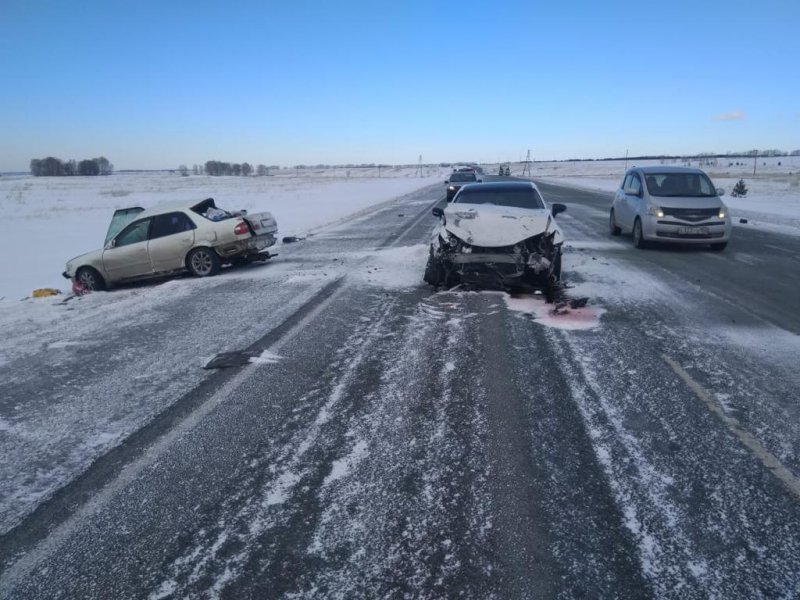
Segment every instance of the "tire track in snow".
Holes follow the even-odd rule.
[[[188,552],[174,560],[167,570],[171,575],[159,584],[150,596],[151,600],[160,599],[160,591],[197,593],[204,589],[204,581],[212,576],[214,583],[206,595],[220,598],[228,585],[240,577],[260,540],[269,536],[271,531],[285,525],[303,505],[295,496],[304,492],[298,486],[319,478],[320,471],[328,470],[327,465],[317,462],[319,455],[328,456],[325,446],[337,442],[335,434],[329,439],[326,431],[334,410],[343,410],[339,405],[349,392],[359,369],[383,334],[385,320],[394,308],[394,302],[380,298],[369,311],[378,313],[377,318],[362,320],[357,324],[340,350],[338,363],[332,366],[335,376],[332,386],[310,425],[296,433],[290,442],[281,447],[279,456],[258,460],[270,470],[269,481],[254,495],[247,487],[219,510],[220,518],[215,529],[199,531]],[[224,546],[231,546],[234,539],[240,550],[230,554],[219,553]],[[317,397],[321,390],[315,390],[300,400],[299,404]]]
[[[352,437],[369,450],[367,457],[350,463],[350,471],[319,491],[322,506],[326,507],[307,549],[308,558],[323,565],[307,574],[294,598],[327,597],[337,598],[398,597],[410,594],[418,598],[439,598],[457,589],[468,596],[490,598],[491,565],[483,550],[491,527],[485,488],[488,475],[482,468],[482,428],[479,408],[457,385],[458,371],[465,358],[451,349],[464,347],[466,318],[463,302],[449,294],[438,294],[413,307],[411,315],[400,315],[400,337],[383,347],[379,363],[386,365],[376,389],[369,396],[364,413],[356,416],[349,424]],[[466,385],[479,384],[470,378]]]
[[[641,568],[659,597],[755,597],[790,596],[800,573],[795,557],[800,554],[800,529],[797,505],[768,474],[758,474],[758,466],[721,425],[702,409],[675,374],[660,367],[640,370],[642,364],[658,365],[657,356],[650,362],[641,355],[659,352],[625,341],[633,339],[627,325],[613,337],[548,331],[552,345],[567,370],[573,398],[586,424],[597,459],[605,472],[625,524],[638,545]],[[764,519],[764,526],[755,525]]]

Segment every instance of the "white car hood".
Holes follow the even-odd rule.
[[[454,235],[470,245],[486,247],[497,247],[513,245],[521,241],[545,232],[556,232],[555,244],[563,242],[563,237],[549,210],[545,209],[531,209],[501,206],[490,204],[456,204],[448,204],[444,211],[446,221],[445,228]]]

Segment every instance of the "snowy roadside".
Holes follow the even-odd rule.
[[[86,469],[94,459],[114,447],[204,378],[202,367],[216,353],[244,348],[292,315],[325,285],[345,274],[356,285],[387,290],[418,286],[428,247],[422,244],[387,248],[373,252],[348,243],[348,233],[340,217],[313,239],[342,238],[339,251],[323,241],[324,254],[309,253],[306,244],[286,245],[281,258],[262,266],[227,272],[210,280],[175,278],[153,285],[124,287],[111,293],[92,294],[70,300],[54,297],[0,303],[0,327],[5,335],[0,346],[1,396],[15,399],[0,416],[0,451],[7,459],[0,469],[0,532],[5,531],[52,493]],[[357,192],[357,183],[336,207],[323,211],[326,219],[351,211],[349,226],[362,220],[366,211],[385,211],[381,206],[401,198],[412,206],[430,204],[429,180],[417,179],[407,182],[383,182],[383,190]],[[302,225],[296,232],[318,229],[322,216],[299,212],[286,218]],[[164,336],[161,324],[168,319],[175,335]],[[177,302],[185,308],[177,313],[168,309]],[[113,343],[116,338],[127,340],[121,347]],[[398,193],[408,187],[422,192]],[[300,265],[290,257],[300,253]],[[250,325],[256,314],[259,327]],[[307,191],[316,187],[305,183]]]
[[[381,177],[348,177],[316,174],[308,177],[230,177],[182,176],[171,173],[126,173],[103,177],[16,177],[0,179],[0,202],[4,215],[0,225],[0,250],[4,257],[20,257],[0,264],[0,308],[28,297],[34,289],[48,287],[67,291],[70,285],[61,276],[66,260],[101,247],[110,219],[115,209],[133,206],[148,207],[166,202],[180,201],[195,202],[212,196],[221,207],[254,211],[270,210],[277,218],[280,237],[298,235],[338,221],[360,211],[444,179],[447,170],[422,178],[414,177],[414,169],[391,170]]]

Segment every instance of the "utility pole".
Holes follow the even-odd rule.
[[[522,177],[525,177],[527,171],[527,173],[528,177],[532,177],[530,162],[531,164],[530,151],[529,149],[528,149],[524,167],[522,173]]]
[[[415,177],[423,177],[422,159],[422,155],[420,153],[418,161],[418,165],[415,173]]]
[[[628,153],[628,149],[626,149],[625,159],[625,163],[624,170],[627,171]]]
[[[756,149],[754,152],[754,165],[753,176],[757,175],[756,174],[757,160],[758,156],[758,152]]]

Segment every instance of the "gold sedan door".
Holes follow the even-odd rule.
[[[152,222],[152,218],[146,218],[134,222],[125,227],[119,234],[110,241],[103,253],[103,264],[108,278],[111,282],[152,274],[152,268],[148,250],[148,235]]]
[[[173,271],[185,267],[185,257],[194,245],[194,231],[197,227],[190,218],[183,212],[174,212],[154,216],[148,246],[148,250],[153,269],[155,273]]]

